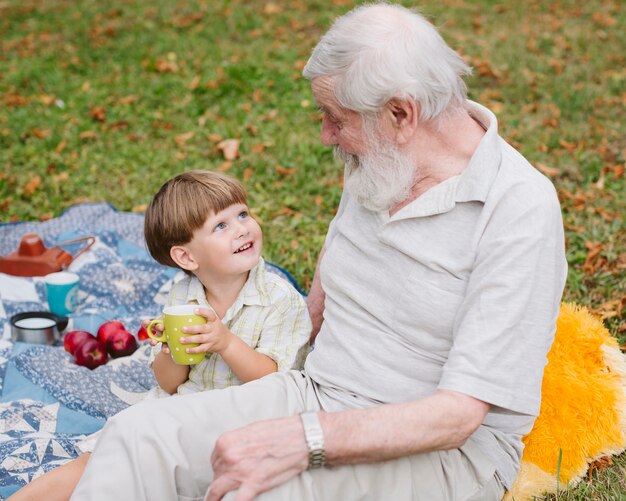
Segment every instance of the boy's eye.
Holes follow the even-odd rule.
[[[217,224],[214,231],[217,230],[221,230],[225,228],[226,228],[226,224],[222,222],[218,224]]]
[[[249,215],[247,211],[242,211],[239,215],[239,217],[240,219],[244,219],[248,217],[248,215]]]

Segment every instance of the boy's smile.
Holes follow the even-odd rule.
[[[262,247],[262,232],[257,222],[251,217],[245,204],[234,204],[217,213],[211,213],[201,228],[195,231],[192,240],[186,245],[195,265],[194,274],[214,278],[246,274],[258,263]]]

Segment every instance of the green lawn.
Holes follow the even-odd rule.
[[[0,0],[0,221],[48,219],[79,201],[108,201],[121,210],[141,210],[161,184],[174,173],[193,168],[221,169],[244,180],[251,197],[251,204],[265,231],[265,258],[286,267],[306,290],[309,286],[324,233],[340,198],[342,169],[318,140],[320,120],[308,84],[299,74],[313,46],[335,16],[357,4],[347,0],[200,1],[130,0]],[[620,0],[559,1],[425,0],[420,8],[476,69],[469,81],[470,97],[490,107],[499,117],[501,134],[554,181],[560,195],[565,222],[570,268],[565,299],[589,306],[624,344],[626,340],[626,237],[625,225],[626,97],[626,5]],[[626,460],[623,455],[610,467],[559,499],[626,499]],[[237,157],[229,161],[225,156],[229,139],[236,140]]]

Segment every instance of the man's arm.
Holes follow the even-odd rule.
[[[482,423],[489,409],[488,404],[469,396],[451,391],[441,390],[431,396],[407,403],[383,405],[371,408],[332,413],[319,412],[319,417],[323,429],[327,464],[332,465],[383,461],[423,452],[452,449],[461,446]],[[220,500],[228,491],[238,490],[238,501],[252,500],[257,495],[283,483],[308,468],[308,451],[300,418],[293,417],[262,421],[225,433],[217,440],[212,457],[214,478],[207,496],[208,501]]]
[[[319,332],[323,321],[323,317],[325,296],[321,283],[320,274],[320,265],[325,252],[325,245],[320,252],[318,259],[317,264],[309,294],[307,298],[307,306],[312,324],[310,343],[313,344],[316,337]]]

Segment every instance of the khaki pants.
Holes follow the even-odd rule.
[[[142,402],[125,410],[109,420],[98,442],[84,474],[72,497],[72,501],[144,501],[203,500],[212,478],[211,452],[218,436],[224,431],[237,428],[254,421],[297,414],[306,410],[320,410],[321,406],[312,381],[298,371],[274,374],[242,386],[171,398]],[[488,501],[501,499],[504,490],[494,473],[494,466],[472,442],[468,441],[463,447],[455,450],[420,454],[382,463],[339,466],[306,471],[282,485],[259,496],[262,501],[327,501],[378,500],[392,501],[417,500],[429,501],[460,500]],[[234,499],[233,492],[224,499]]]

